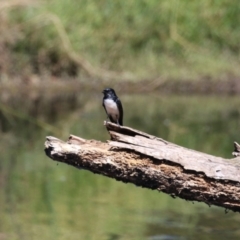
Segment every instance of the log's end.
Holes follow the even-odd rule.
[[[55,137],[49,136],[46,137],[45,145],[45,149],[44,149],[47,156],[52,159],[57,161],[64,162],[64,160],[63,156],[64,156],[69,153],[77,154],[80,149],[81,149],[81,145],[85,144],[88,141],[84,139],[73,135],[70,135],[68,140],[69,141],[65,142]]]
[[[56,152],[57,145],[58,146],[60,145],[58,144],[64,143],[63,141],[55,137],[51,136],[47,136],[46,139],[45,143],[44,146],[45,144],[45,149],[44,149],[47,156],[53,159],[53,155],[55,151]]]

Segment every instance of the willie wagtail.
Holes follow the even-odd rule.
[[[105,88],[102,93],[104,94],[103,101],[103,103],[102,104],[111,122],[115,123],[122,126],[123,124],[123,110],[122,105],[120,100],[117,96],[114,90],[110,88]]]

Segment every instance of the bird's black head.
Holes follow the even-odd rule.
[[[116,95],[115,91],[111,88],[107,88],[102,91],[102,92],[104,95],[104,97],[115,97]]]

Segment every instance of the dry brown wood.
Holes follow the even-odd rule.
[[[110,123],[105,123],[112,140],[105,143],[93,140],[86,140],[77,136],[71,135],[68,142],[64,142],[54,137],[47,137],[45,144],[45,153],[52,159],[57,161],[66,163],[78,168],[87,170],[126,182],[130,182],[136,185],[164,192],[169,194],[174,197],[179,197],[187,200],[204,202],[210,205],[215,205],[240,212],[240,158],[228,159],[217,157],[182,147],[146,133],[127,127],[120,126]],[[233,155],[237,156],[240,149],[236,142]]]

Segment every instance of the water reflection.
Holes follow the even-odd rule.
[[[168,195],[154,191],[137,187],[131,184],[124,184],[108,178],[62,164],[57,164],[46,157],[43,150],[44,137],[50,133],[28,124],[24,129],[22,125],[13,132],[6,132],[2,134],[0,149],[1,153],[0,170],[0,239],[116,239],[167,239],[228,239],[239,238],[240,232],[238,228],[240,221],[239,214],[230,212],[226,215],[223,208],[209,207],[205,204],[188,202],[180,199],[173,199]],[[125,123],[130,126],[187,147],[213,154],[230,158],[234,141],[239,139],[239,133],[235,130],[239,128],[239,100],[235,98],[199,97],[179,97],[169,96],[165,97],[153,96],[121,96],[125,111]],[[56,123],[56,127],[59,131],[57,136],[66,139],[70,133],[90,139],[106,140],[109,136],[102,124],[106,116],[99,101],[88,101],[83,108],[65,115]]]

